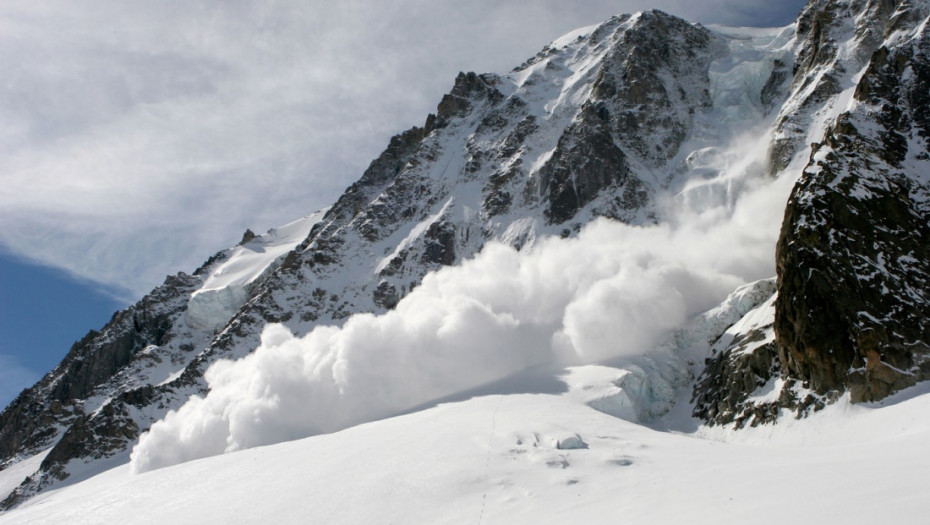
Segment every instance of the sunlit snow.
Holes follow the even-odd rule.
[[[510,390],[498,385],[403,416],[357,426],[341,432],[223,455],[133,476],[125,465],[73,486],[35,497],[14,511],[0,515],[0,524],[185,523],[325,523],[358,524],[385,523],[476,524],[653,523],[658,524],[783,523],[916,523],[925,512],[925,495],[930,489],[930,457],[924,452],[930,435],[930,397],[925,386],[903,392],[882,406],[851,406],[844,400],[803,421],[787,418],[774,427],[688,431],[689,419],[673,415],[661,421],[679,432],[671,432],[627,422],[592,409],[575,399],[569,385],[585,375],[590,385],[617,377],[623,371],[585,368],[512,377]],[[581,448],[559,447],[576,439],[585,443]]]

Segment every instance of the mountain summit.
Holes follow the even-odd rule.
[[[929,7],[922,1],[812,0],[791,27],[772,29],[704,27],[658,11],[619,16],[560,37],[507,75],[462,73],[423,125],[401,132],[332,206],[259,236],[247,231],[240,245],[217,253],[191,275],[179,273],[74,345],[62,363],[0,413],[0,459],[4,508],[128,462],[137,473],[226,452],[334,431],[410,411],[528,371],[597,363],[621,370],[601,387],[584,390],[589,406],[632,422],[654,423],[684,407],[702,424],[737,428],[805,416],[848,395],[852,402],[877,401],[930,377],[928,320],[930,79]],[[584,446],[568,437],[559,446]]]

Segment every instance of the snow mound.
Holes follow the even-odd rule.
[[[556,448],[560,450],[567,450],[588,449],[588,444],[578,435],[577,434],[558,441]]]

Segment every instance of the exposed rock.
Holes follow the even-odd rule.
[[[820,395],[849,390],[854,401],[877,400],[928,377],[930,348],[930,262],[930,203],[928,199],[926,149],[926,103],[930,87],[928,62],[927,29],[925,25],[916,39],[891,49],[883,45],[870,54],[869,63],[853,95],[861,105],[859,111],[842,115],[813,154],[813,161],[796,186],[789,201],[777,252],[780,298],[776,312],[776,327],[781,361],[787,372]],[[915,20],[927,16],[928,7],[918,8],[908,2],[884,2],[868,8],[887,17],[886,31],[899,27],[903,19]],[[868,40],[871,33],[864,31],[863,40]]]
[[[659,11],[642,12],[630,30],[623,32],[594,82],[591,99],[585,103],[578,118],[562,135],[552,156],[539,172],[539,193],[549,203],[544,215],[553,224],[563,224],[608,188],[616,198],[601,214],[627,222],[631,221],[636,211],[649,207],[649,190],[643,182],[631,176],[629,155],[634,155],[633,162],[661,166],[674,157],[691,130],[695,108],[709,107],[711,103],[708,70],[711,61],[725,52],[723,46],[710,31]],[[597,31],[589,39],[597,38]]]
[[[437,108],[437,127],[444,127],[450,119],[464,116],[472,109],[474,101],[486,101],[492,104],[500,103],[504,96],[493,86],[496,82],[495,75],[485,74],[480,75],[473,72],[466,73],[460,72],[456,78],[453,88],[449,94],[444,95]]]
[[[606,126],[595,116],[589,106],[583,113],[581,122],[572,125],[561,138],[553,156],[539,172],[541,191],[549,204],[545,212],[547,219],[554,224],[561,224],[575,216],[579,209],[590,203],[604,189],[610,187],[633,186],[632,193],[643,186],[639,181],[631,177],[624,153],[616,146]],[[639,202],[628,203],[627,208],[635,208]],[[646,192],[640,190],[644,201]]]
[[[66,480],[70,475],[66,469],[67,464],[75,458],[80,458],[85,461],[108,458],[115,452],[124,451],[126,440],[134,440],[138,438],[139,428],[122,405],[110,403],[101,408],[94,416],[82,415],[76,418],[42,462],[40,468],[44,476],[33,477],[29,479],[0,502],[0,508],[5,510],[11,508],[33,493],[50,485],[56,480]]]
[[[246,229],[241,240],[240,239],[239,245],[243,245],[255,239],[256,235],[250,230],[252,229]]]
[[[841,91],[842,83],[855,81],[853,96],[857,106],[829,126],[822,142],[813,145],[809,164],[794,187],[787,206],[776,254],[778,296],[773,325],[775,340],[748,352],[736,345],[712,356],[695,390],[695,414],[713,424],[754,424],[771,421],[784,409],[800,416],[829,404],[848,391],[853,402],[874,401],[930,377],[930,287],[930,242],[930,201],[928,197],[927,106],[930,88],[926,18],[929,6],[906,2],[816,1],[809,4],[799,20],[798,31],[801,43],[794,69],[793,89],[800,95],[800,104],[787,106],[797,113],[780,115],[771,152],[774,172],[784,168],[800,145],[790,129],[804,130],[805,115]],[[853,48],[840,56],[837,41],[851,30],[856,35]],[[848,71],[863,68],[861,78],[853,78]],[[758,337],[757,331],[747,331],[742,340]]]
[[[776,314],[776,330],[782,361],[787,371],[819,394],[850,389],[854,401],[875,400],[927,377],[926,357],[930,351],[930,306],[928,288],[930,251],[926,191],[905,172],[880,167],[888,153],[886,146],[867,151],[868,141],[842,120],[827,138],[833,149],[824,154],[817,174],[807,172],[798,183],[789,202],[777,252],[780,298]]]
[[[619,143],[645,161],[657,166],[662,165],[675,156],[689,133],[696,109],[711,107],[709,71],[710,62],[726,53],[725,47],[716,35],[704,28],[659,11],[648,11],[641,14],[632,29],[623,33],[620,41],[600,72],[593,88],[590,112],[606,124]],[[588,117],[588,125],[595,120]]]
[[[775,400],[759,403],[750,401],[750,396],[781,375],[774,343],[765,344],[747,352],[741,346],[758,338],[765,338],[761,331],[754,331],[746,334],[732,346],[715,356],[707,360],[705,369],[695,386],[695,395],[692,400],[694,407],[693,415],[711,424],[725,424],[735,423],[736,428],[740,428],[747,424],[751,426],[775,421],[780,411],[779,405]]]
[[[375,290],[373,299],[375,304],[385,309],[392,309],[399,301],[399,295],[397,289],[390,283],[386,281],[382,281]]]
[[[773,68],[760,94],[760,101],[766,113],[768,113],[777,107],[783,98],[787,96],[786,84],[792,77],[789,65],[781,59],[775,59],[773,62]]]
[[[446,222],[440,221],[430,225],[425,234],[426,242],[421,261],[425,263],[435,263],[448,266],[453,264],[457,259],[455,251],[455,227]]]
[[[156,346],[167,345],[173,336],[172,328],[186,305],[187,297],[203,282],[199,275],[192,276],[181,273],[176,276],[169,276],[163,284],[135,305],[116,313],[101,331],[92,331],[74,345],[60,364],[33,387],[22,392],[0,415],[0,462],[5,462],[19,455],[31,455],[46,447],[59,435],[61,426],[66,427],[81,418],[82,408],[80,401],[88,397],[98,387],[106,383],[133,361],[142,350],[152,345]]]
[[[789,88],[793,101],[780,110],[776,123],[776,129],[769,150],[769,172],[774,175],[784,170],[797,153],[807,146],[805,140],[814,112],[842,90],[838,77],[847,74],[847,65],[838,54],[838,42],[845,38],[850,26],[854,25],[853,12],[844,2],[832,0],[814,0],[807,5],[798,18],[796,34],[799,41],[799,46],[792,68],[792,80]]]
[[[711,425],[734,423],[738,429],[748,424],[753,426],[774,421],[780,412],[779,402],[771,397],[782,374],[774,342],[773,328],[775,283],[771,280],[757,282],[745,291],[745,296],[739,304],[744,305],[740,318],[730,326],[712,344],[710,354],[705,360],[703,370],[695,382],[692,392],[693,415],[702,419]]]

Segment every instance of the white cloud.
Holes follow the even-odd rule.
[[[66,269],[82,277],[127,290],[126,299],[141,295],[168,273],[192,269],[218,248],[233,244],[247,226],[262,231],[327,205],[356,178],[394,133],[423,121],[460,70],[507,71],[559,34],[618,13],[656,7],[699,20],[743,23],[771,12],[770,3],[748,2],[761,10],[735,11],[732,0],[695,3],[596,0],[578,4],[543,0],[529,2],[405,0],[391,3],[362,0],[336,2],[283,0],[270,2],[131,2],[111,0],[78,5],[68,1],[6,2],[0,8],[0,67],[5,72],[0,94],[0,241],[16,253]]]

